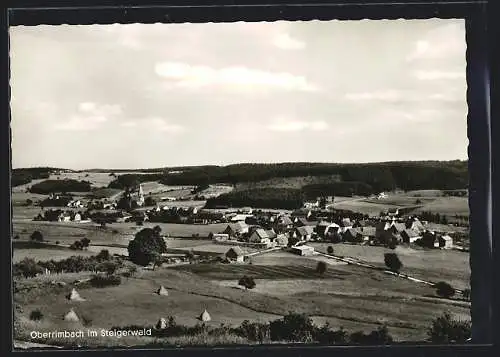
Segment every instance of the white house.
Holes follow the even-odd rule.
[[[436,248],[448,249],[452,249],[453,247],[453,239],[448,235],[444,235],[439,237],[438,238],[435,243],[434,242]]]
[[[300,245],[302,246],[295,246],[291,248],[292,253],[303,256],[309,256],[314,254],[314,247],[309,246],[305,245]]]
[[[331,223],[325,228],[325,232],[324,233],[325,237],[331,234],[337,233],[340,231],[340,227],[339,225],[335,223]]]
[[[314,227],[310,226],[304,226],[300,227],[297,227],[294,232],[293,235],[294,238],[298,238],[299,240],[306,241],[310,240],[314,231]]]
[[[78,222],[82,221],[81,220],[81,214],[77,213],[75,213],[73,220],[73,221]]]

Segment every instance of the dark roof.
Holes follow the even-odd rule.
[[[400,233],[403,234],[409,237],[410,238],[412,238],[420,236],[420,234],[414,230],[412,229],[406,229]]]
[[[278,218],[278,222],[283,225],[289,225],[293,224],[292,219],[291,221],[290,217],[286,216],[281,216]]]
[[[299,227],[297,228],[297,232],[302,236],[309,235],[313,233],[314,232],[314,228],[311,226],[302,226],[304,227]]]
[[[236,247],[231,247],[226,253],[227,256],[231,251],[235,253],[236,256],[240,256],[244,255],[244,253],[242,249],[238,246],[234,246]]]

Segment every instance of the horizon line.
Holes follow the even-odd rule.
[[[451,162],[456,161],[463,162],[467,162],[468,158],[466,159],[452,159],[440,160],[436,159],[418,160],[400,160],[378,161],[352,162],[337,162],[315,161],[291,161],[269,162],[238,162],[226,164],[209,164],[187,165],[182,166],[178,165],[170,166],[146,168],[148,167],[138,168],[85,168],[77,169],[65,167],[58,167],[45,165],[21,167],[12,167],[12,170],[16,170],[37,169],[44,168],[56,170],[69,170],[77,172],[96,171],[96,170],[103,171],[131,171],[131,172],[143,170],[148,170],[148,171],[185,168],[208,167],[223,167],[239,165],[269,165],[292,164],[314,164],[351,165],[374,164],[405,163],[419,163],[442,162]]]

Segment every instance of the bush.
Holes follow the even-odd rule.
[[[90,284],[94,287],[98,288],[102,288],[112,286],[117,286],[121,284],[121,279],[119,276],[113,275],[109,275],[105,276],[101,275],[95,275],[90,279]]]
[[[56,241],[55,244],[58,245],[60,244],[60,241]]]
[[[327,251],[328,254],[333,255],[334,251],[333,247],[332,246],[328,246]]]
[[[327,266],[325,262],[321,261],[317,263],[316,271],[317,273],[322,275],[326,272],[327,268]]]
[[[34,321],[38,321],[42,319],[44,315],[43,314],[39,309],[35,309],[37,310],[33,310],[30,314],[30,320]]]
[[[270,330],[271,340],[277,340],[295,342],[312,342],[315,329],[315,327],[312,321],[307,315],[303,314],[291,313],[291,312],[281,319],[272,321],[270,324]]]
[[[445,298],[449,298],[453,296],[455,293],[455,289],[449,284],[445,282],[439,282],[434,285],[434,288],[436,288],[436,294],[441,297]]]
[[[385,264],[392,272],[399,273],[399,272],[403,265],[396,253],[387,253],[385,254],[384,255],[384,260]]]
[[[341,328],[338,330],[332,330],[329,324],[327,323],[321,327],[316,329],[314,339],[318,342],[322,344],[334,345],[335,344],[347,344],[348,340],[347,332]]]
[[[464,321],[453,319],[450,313],[446,312],[442,315],[434,320],[431,327],[428,331],[429,340],[434,343],[444,344],[455,343],[465,343],[471,336],[471,325],[470,321]]]
[[[30,238],[31,240],[36,242],[40,242],[44,241],[44,239],[42,233],[38,231],[34,231],[31,235]]]
[[[256,285],[255,281],[254,280],[252,277],[244,276],[238,281],[238,285],[246,287],[244,288],[247,289],[253,289]]]
[[[351,334],[350,339],[351,344],[364,345],[383,345],[392,343],[394,339],[390,335],[386,326],[384,325],[375,330],[368,334],[364,334],[363,332],[359,331]]]
[[[270,330],[270,324],[265,324],[253,322],[252,324],[249,320],[244,320],[240,326],[236,330],[237,334],[251,341],[262,343],[270,341],[271,337]]]
[[[30,258],[24,258],[23,260],[15,264],[13,268],[13,274],[16,276],[22,276],[26,278],[29,278],[34,277],[38,274],[42,274],[43,272],[43,268],[32,259]]]
[[[96,268],[100,271],[103,271],[109,276],[113,275],[116,271],[118,268],[118,264],[112,261],[106,261],[102,263]]]
[[[111,256],[108,250],[104,249],[105,250],[101,250],[96,256],[96,259],[99,261],[106,261],[111,259]]]
[[[164,239],[160,236],[160,232],[157,230],[149,228],[145,228],[138,232],[133,240],[129,242],[128,249],[130,260],[134,263],[139,265],[146,266],[151,263],[157,254],[165,253],[167,249]]]

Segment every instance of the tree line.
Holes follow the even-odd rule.
[[[45,167],[38,168],[32,168],[14,169],[11,174],[11,184],[13,187],[22,185],[27,184],[36,179],[48,179],[51,173],[54,169],[49,168]]]
[[[384,191],[388,191],[398,188],[405,190],[433,189],[450,190],[465,189],[468,184],[468,170],[467,161],[439,161],[416,162],[395,162],[362,164],[290,163],[268,164],[237,164],[225,166],[208,166],[184,168],[181,173],[126,174],[118,177],[110,183],[108,187],[122,189],[129,185],[147,181],[157,181],[166,185],[185,185],[200,186],[209,184],[222,183],[234,184],[248,182],[256,182],[276,178],[329,175],[338,176],[343,182],[358,182],[353,186],[359,190],[365,190],[368,194]]]
[[[29,192],[39,194],[49,194],[59,192],[63,193],[66,192],[91,192],[91,183],[87,181],[80,181],[72,179],[54,180],[49,179],[35,184],[30,187]]]

